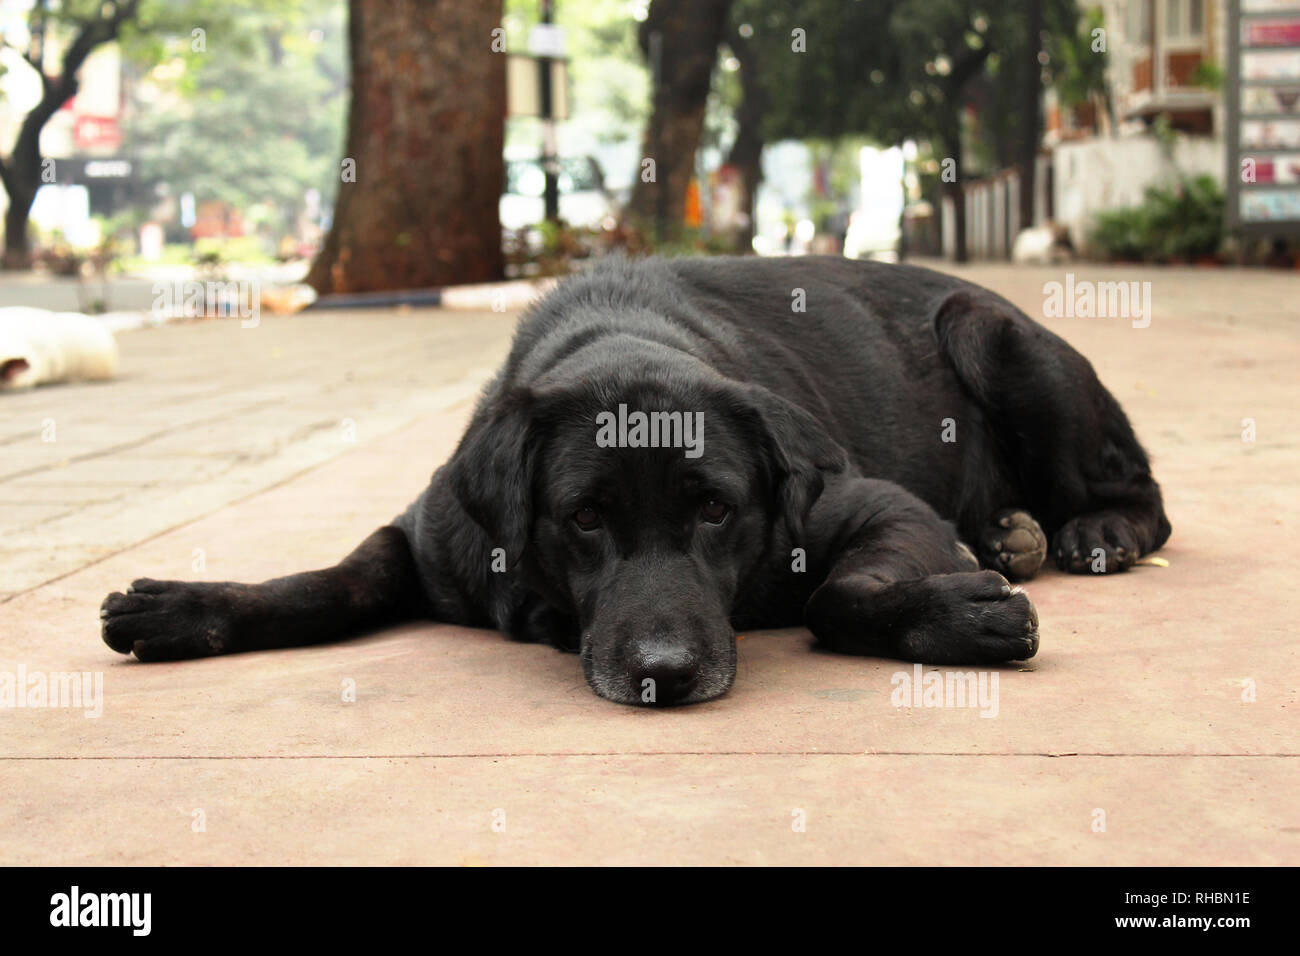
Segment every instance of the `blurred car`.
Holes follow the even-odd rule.
[[[612,195],[605,189],[603,173],[595,159],[588,155],[558,159],[559,218],[572,226],[596,229],[607,228],[617,214],[617,205]],[[499,216],[502,227],[508,230],[524,230],[536,226],[545,219],[545,173],[540,159],[510,159],[506,163],[506,187],[499,204]]]

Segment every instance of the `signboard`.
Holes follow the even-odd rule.
[[[566,48],[566,40],[564,28],[550,24],[536,24],[531,28],[528,41],[529,51],[533,56],[559,58],[565,56]]]
[[[114,152],[121,147],[122,138],[117,119],[112,116],[83,115],[74,116],[74,143],[77,150]]]
[[[1227,223],[1236,233],[1260,236],[1300,235],[1300,0],[1230,0],[1228,13],[1227,128],[1228,169],[1227,184]]]
[[[507,115],[511,117],[524,116],[537,117],[541,115],[541,108],[538,58],[526,55],[507,54]],[[552,119],[565,120],[569,119],[568,76],[567,61],[563,59],[550,59],[552,99]]]

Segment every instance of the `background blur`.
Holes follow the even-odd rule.
[[[1058,257],[1160,262],[1294,262],[1300,190],[1300,6],[1288,0],[952,0],[518,0],[463,3],[364,0],[0,0],[0,138],[6,303],[45,304],[51,284],[75,284],[81,312],[134,308],[150,279],[219,274],[255,275],[274,284],[305,280],[319,293],[372,292],[563,272],[604,251],[803,253],[1056,261]]]

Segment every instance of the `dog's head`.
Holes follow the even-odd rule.
[[[844,468],[844,453],[812,416],[763,388],[734,383],[686,363],[686,367],[558,376],[530,389],[505,389],[469,430],[449,469],[452,489],[464,507],[549,602],[573,615],[581,629],[581,656],[588,683],[601,696],[623,703],[669,704],[704,701],[727,692],[736,674],[736,647],[730,616],[738,592],[766,555],[781,522],[795,541],[828,473]]]

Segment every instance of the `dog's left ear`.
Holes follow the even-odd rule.
[[[502,395],[476,413],[448,466],[448,476],[452,492],[470,517],[488,533],[493,547],[505,548],[508,565],[514,566],[522,555],[530,537],[533,514],[533,486],[537,445],[531,394],[520,391]]]
[[[775,482],[784,519],[794,540],[800,539],[809,513],[824,489],[827,477],[842,472],[848,465],[846,452],[828,433],[820,421],[803,409],[761,386],[752,386],[748,391],[749,404],[756,414]]]

